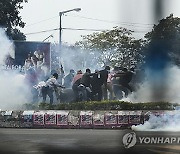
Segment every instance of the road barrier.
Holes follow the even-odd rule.
[[[137,125],[142,124],[150,118],[148,117],[152,114],[156,116],[160,116],[164,114],[169,114],[173,116],[173,111],[113,111],[79,111],[73,110],[69,111],[65,110],[41,110],[37,111],[31,110],[27,110],[29,111],[1,111],[0,114],[0,127],[33,128],[125,128],[129,127],[133,125]]]

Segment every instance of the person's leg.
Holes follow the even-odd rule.
[[[120,100],[121,98],[122,100],[123,95],[122,91],[120,87],[120,85],[114,84],[113,87],[113,89],[116,99]]]
[[[110,98],[108,99],[113,100],[115,97],[115,95],[113,90],[112,83],[107,83],[107,88],[110,93]]]
[[[96,99],[96,92],[97,94],[96,89],[93,85],[92,88],[91,98],[94,102]]]
[[[121,82],[123,83],[119,84],[126,88],[131,92],[133,91],[129,84],[125,82]]]
[[[53,102],[53,89],[49,88],[48,91],[48,95],[50,99],[50,103],[52,106]]]
[[[125,86],[121,85],[120,86],[120,90],[124,92],[125,96],[126,97],[127,97],[129,93],[127,88]]]
[[[101,101],[102,99],[102,92],[103,94],[102,89],[100,86],[97,91],[98,95],[98,101]]]
[[[44,102],[46,101],[47,91],[47,87],[42,87],[41,91],[42,90],[43,103]]]
[[[78,95],[78,89],[77,85],[73,85],[72,87],[75,97],[75,102],[77,102],[79,100]]]
[[[107,100],[108,96],[107,98],[107,87],[105,87],[104,83],[102,86],[102,91],[101,89],[104,100]]]

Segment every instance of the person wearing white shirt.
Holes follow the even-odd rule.
[[[54,90],[56,87],[60,87],[65,88],[63,86],[59,84],[57,80],[58,79],[58,75],[59,74],[55,73],[51,76],[53,77],[51,77],[45,82],[45,86],[42,87],[42,92],[43,102],[47,101],[46,100],[47,94],[49,96],[50,100],[50,104],[53,104],[53,94]]]

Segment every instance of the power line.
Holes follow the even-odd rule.
[[[82,18],[90,20],[93,20],[103,22],[116,24],[120,25],[118,24],[123,25],[129,26],[140,27],[145,26],[147,27],[143,27],[145,28],[149,28],[146,26],[149,26],[150,27],[151,25],[151,27],[155,24],[148,24],[142,23],[138,23],[124,22],[111,21],[105,20],[94,18],[86,17],[78,15],[65,15],[63,16],[68,16]],[[59,16],[55,16],[47,19],[42,20],[38,22],[33,23],[26,26],[27,27],[41,23],[46,21],[51,20],[58,17]]]
[[[150,26],[152,27],[154,24],[150,24],[138,23],[124,22],[111,21],[98,19],[94,18],[86,17],[78,15],[64,15],[67,16],[76,17],[92,20],[96,20],[97,21],[109,23],[117,24],[120,25],[118,24],[125,25],[138,27],[147,26],[151,27]]]
[[[54,28],[56,29],[44,30],[42,31],[29,33],[28,33],[24,35],[29,35],[42,33],[48,32],[52,31],[59,30],[59,28]]]
[[[76,28],[63,28],[61,29],[70,30],[75,30],[82,31],[80,30],[85,31],[103,31],[106,29],[90,29]],[[35,32],[30,33],[26,33],[25,35],[29,35],[43,33],[53,31],[59,30],[59,28],[55,28],[55,29],[46,30]]]
[[[77,28],[61,28],[67,30],[72,30],[85,31],[104,31],[108,29],[91,29]]]
[[[66,30],[70,30],[85,31],[105,31],[108,29],[92,29],[78,28],[62,28],[62,29]],[[29,35],[43,33],[53,31],[59,30],[59,28],[55,28],[55,29],[46,30],[35,32],[30,33],[26,33],[25,35]],[[131,32],[136,33],[145,33],[148,31],[142,31],[134,30]]]
[[[58,17],[59,16],[55,16],[53,17],[39,21],[40,22],[33,23],[26,26],[27,27],[38,24],[42,22],[44,22],[50,20],[51,20]]]

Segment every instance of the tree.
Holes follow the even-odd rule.
[[[153,27],[152,31],[147,33],[145,36],[146,40],[147,40],[148,50],[150,51],[148,54],[149,59],[157,59],[157,61],[159,61],[155,67],[159,67],[159,63],[161,63],[160,65],[163,67],[170,60],[174,63],[178,65],[180,65],[180,43],[179,45],[180,39],[180,18],[176,17],[173,17],[173,14],[170,14],[169,16],[164,19],[160,20],[158,24]],[[155,63],[155,61],[152,62]]]
[[[6,32],[10,39],[15,40],[24,40],[26,39],[25,35],[18,30],[17,27],[19,27],[23,28],[25,25],[25,24],[22,20],[22,19],[19,15],[20,12],[18,11],[21,9],[23,9],[22,3],[25,2],[25,3],[29,1],[27,0],[0,0],[0,26],[5,29]]]
[[[132,32],[132,31],[119,27],[114,27],[113,29],[91,34],[83,37],[82,41],[77,42],[76,45],[80,47],[84,50],[89,50],[90,53],[93,53],[95,51],[100,52],[99,61],[102,65],[112,65],[110,66],[118,65],[124,67],[129,67],[133,64],[138,64],[143,62],[143,60],[144,56],[142,55],[143,41],[144,40],[137,40],[132,37],[131,38]]]

